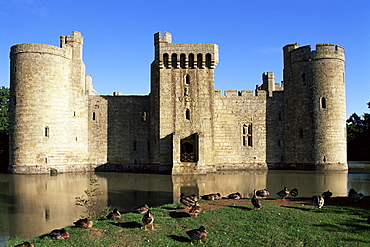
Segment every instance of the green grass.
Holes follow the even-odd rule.
[[[283,205],[275,205],[281,199],[271,199],[263,201],[263,206],[261,210],[254,210],[249,199],[243,199],[239,201],[233,201],[219,209],[204,211],[196,218],[187,216],[179,204],[170,204],[155,208],[151,211],[155,218],[155,230],[144,231],[141,227],[141,214],[125,213],[120,221],[116,221],[101,219],[95,219],[93,229],[82,229],[69,226],[65,228],[71,233],[71,238],[64,240],[55,240],[48,238],[14,239],[7,246],[13,246],[28,240],[37,246],[184,246],[190,246],[190,240],[186,234],[187,230],[197,228],[203,225],[208,232],[208,236],[204,241],[203,246],[370,246],[370,224],[366,223],[367,219],[370,215],[370,198],[366,197],[361,201],[354,203],[345,198],[335,198],[326,201],[325,206],[320,210],[314,210],[308,198],[292,199]],[[212,203],[201,201],[202,204],[217,204],[217,200]],[[302,200],[308,202],[302,204]],[[194,245],[201,245],[199,242]]]

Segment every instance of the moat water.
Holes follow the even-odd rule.
[[[309,197],[315,194],[320,194],[328,189],[333,192],[334,196],[345,196],[351,187],[367,195],[370,195],[370,162],[349,162],[349,171],[342,172],[304,171],[241,171],[202,175],[180,175],[174,176],[166,175],[120,173],[93,173],[59,174],[55,176],[45,175],[26,175],[0,174],[0,246],[4,244],[12,237],[19,236],[26,238],[31,238],[41,235],[54,229],[70,225],[84,214],[85,209],[75,205],[75,198],[84,194],[84,190],[89,189],[89,178],[97,178],[99,184],[98,189],[103,194],[99,196],[100,207],[109,206],[118,209],[122,212],[129,212],[132,208],[146,204],[154,206],[170,203],[178,203],[180,193],[201,195],[211,193],[221,193],[222,197],[234,192],[239,192],[245,197],[251,197],[254,189],[268,189],[273,197],[285,186],[291,189],[295,187],[299,189],[299,196]]]

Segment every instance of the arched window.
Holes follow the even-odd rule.
[[[187,74],[185,77],[185,84],[189,85],[190,83],[190,76]]]
[[[321,99],[321,108],[324,108],[322,109],[326,108],[326,99],[327,98],[323,97]]]
[[[193,69],[194,67],[194,54],[190,53],[188,57],[189,61],[188,64],[189,62],[189,68]]]
[[[181,54],[180,57],[180,67],[182,68],[186,68],[186,63],[185,60],[186,62],[186,58],[185,54]]]
[[[172,55],[172,66],[173,68],[177,68],[177,55],[178,54],[174,53]]]
[[[186,109],[185,114],[185,118],[188,120],[190,120],[190,110],[188,109]]]
[[[197,66],[198,68],[202,68],[203,59],[203,55],[201,54],[197,54]]]
[[[163,59],[164,67],[167,68],[168,68],[169,64],[169,56],[166,52],[164,55],[163,53]]]
[[[212,64],[211,59],[212,58],[210,53],[207,53],[206,56],[206,67],[210,69],[212,68]]]

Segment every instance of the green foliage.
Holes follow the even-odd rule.
[[[370,160],[370,113],[365,113],[361,116],[359,116],[354,112],[347,120],[347,140],[348,160]],[[370,101],[368,105],[370,108]]]
[[[99,204],[96,200],[98,196],[102,194],[102,192],[98,192],[99,188],[97,187],[101,184],[98,184],[98,179],[96,178],[90,178],[90,188],[85,190],[83,195],[75,198],[76,200],[75,205],[84,207],[87,209],[84,213],[88,214],[85,216],[81,216],[81,218],[85,218],[86,217],[92,219],[97,217],[96,211],[99,209]]]
[[[188,217],[179,204],[170,204],[152,208],[151,212],[155,218],[154,224],[155,230],[143,231],[141,220],[142,215],[131,213],[124,214],[122,220],[118,221],[104,219],[94,220],[94,229],[82,229],[71,227],[65,227],[72,234],[68,240],[54,240],[47,238],[43,239],[37,238],[29,240],[37,246],[168,246],[190,246],[190,240],[186,234],[187,230],[205,226],[209,236],[204,240],[204,244],[195,243],[196,246],[310,246],[369,246],[368,237],[370,226],[366,222],[370,210],[369,206],[370,198],[365,198],[361,201],[354,203],[344,198],[337,198],[327,200],[324,207],[320,210],[314,210],[310,198],[301,199],[306,203],[289,202],[282,205],[276,205],[272,202],[279,200],[272,199],[262,200],[262,210],[254,210],[249,199],[243,199],[238,203],[229,204],[215,210],[204,211],[197,217]],[[19,239],[11,244],[21,243],[23,241]],[[201,205],[209,202],[201,201]]]
[[[5,87],[6,86],[1,86],[0,89],[0,171],[5,171],[8,164],[9,158],[8,159],[9,153],[9,104],[10,92],[9,88]]]

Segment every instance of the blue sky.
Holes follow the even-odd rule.
[[[256,85],[261,83],[261,74],[270,71],[275,73],[277,83],[282,80],[282,46],[296,42],[314,47],[318,43],[331,43],[345,47],[346,55],[347,118],[353,111],[360,115],[369,111],[366,103],[370,101],[370,0],[334,0],[330,1],[320,0],[305,1],[297,0],[237,0],[233,1],[207,0],[168,1],[164,0],[133,0],[129,1],[107,0],[103,1],[91,0],[0,0],[0,85],[9,86],[9,50],[12,45],[22,43],[39,43],[59,46],[59,35],[69,35],[74,31],[80,31],[84,36],[84,53],[83,57],[86,67],[86,73],[93,75],[93,83],[99,94],[111,94],[117,90],[126,95],[144,95],[149,94],[150,64],[153,60],[153,34],[159,31],[172,33],[174,43],[215,43],[219,45],[219,63],[215,71],[215,89],[254,90]]]

